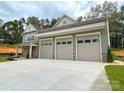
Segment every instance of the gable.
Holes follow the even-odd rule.
[[[71,18],[65,15],[61,18],[60,18],[54,26],[55,27],[57,27],[67,25],[75,23],[75,21]]]
[[[25,30],[24,32],[29,32],[37,30],[32,24],[29,24]]]

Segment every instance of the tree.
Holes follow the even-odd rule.
[[[27,23],[31,23],[33,25],[40,27],[40,19],[39,21],[38,17],[32,16],[33,17],[28,17],[27,19]]]
[[[83,20],[83,17],[81,16],[77,18],[77,21],[80,22]]]
[[[109,16],[110,17],[113,13],[117,11],[117,2],[110,2],[106,1],[102,4],[99,4],[95,6],[92,7],[90,11],[87,15],[87,16],[84,17],[86,20],[93,19],[101,17],[108,17]]]
[[[16,20],[12,21],[10,21],[6,22],[3,26],[4,32],[4,37],[5,41],[7,41],[11,44],[15,44],[23,42],[22,41],[22,35],[21,35],[23,31],[24,31],[23,26],[20,21]]]
[[[123,43],[124,43],[123,37],[124,39],[124,3],[120,8],[121,11],[115,11],[111,16],[110,18],[109,16],[109,23],[110,35],[111,47],[114,48],[121,48],[122,47],[123,49],[124,45]]]
[[[45,20],[45,28],[49,28],[50,26],[50,22],[48,18]]]
[[[107,62],[112,63],[113,62],[113,58],[112,53],[110,47],[108,47],[107,54]]]
[[[51,22],[50,27],[52,27],[56,24],[57,20],[58,19],[53,18]]]
[[[40,22],[40,26],[44,28],[45,24],[45,20],[43,19],[41,19]]]
[[[0,27],[2,27],[3,23],[3,19],[0,19]]]

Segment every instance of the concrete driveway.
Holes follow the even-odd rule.
[[[31,59],[27,60],[23,60],[11,62],[4,62],[0,63],[0,90],[16,90],[20,91],[25,90],[36,90],[58,91],[71,91],[76,90],[74,91],[87,90],[111,90],[110,85],[109,87],[108,81],[105,75],[103,68],[104,68],[102,63],[98,62],[92,62],[74,61],[51,60],[41,59]]]

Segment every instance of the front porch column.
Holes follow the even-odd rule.
[[[32,58],[32,42],[29,47],[29,58]]]
[[[16,45],[16,51],[15,56],[18,57],[18,47]]]

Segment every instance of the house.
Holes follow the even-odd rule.
[[[39,57],[38,56],[38,52],[37,54],[38,51],[36,47],[34,47],[38,45],[38,39],[36,38],[34,38],[34,34],[35,36],[40,28],[34,25],[30,24],[29,23],[25,30],[22,34],[23,35],[22,46],[22,55],[25,56],[30,53],[29,52],[30,46],[32,46],[31,52],[33,52],[31,54],[33,55],[30,55],[30,58],[34,57],[33,58]],[[35,54],[35,52],[36,52],[36,53]]]
[[[77,22],[73,19],[65,15],[63,15],[52,28],[38,30],[31,26],[26,29],[32,28],[31,29],[30,31],[25,31],[23,34],[23,40],[22,44],[25,46],[22,48],[28,48],[28,50],[30,58],[35,57],[37,57],[43,59],[53,59],[72,60],[91,61],[96,61],[100,62],[102,61],[106,61],[107,57],[107,50],[109,45],[110,47],[109,33],[108,20],[105,18],[101,18],[85,21],[81,22]],[[31,38],[32,36],[32,40]]]

